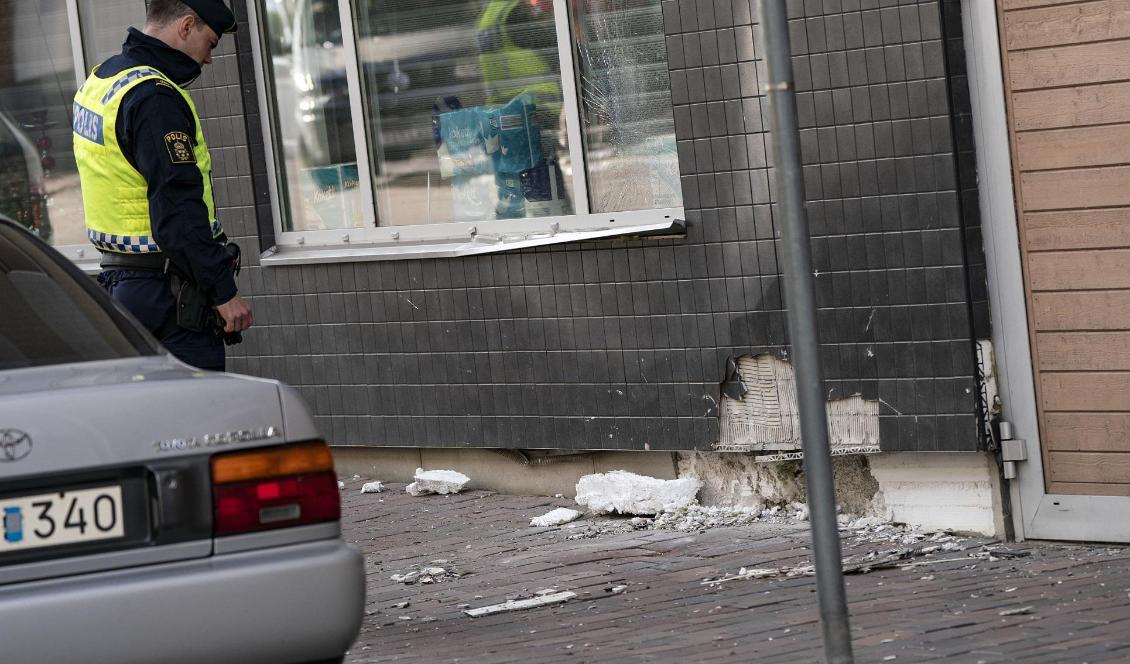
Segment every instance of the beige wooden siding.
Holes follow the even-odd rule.
[[[1038,398],[1047,489],[1051,493],[1130,496],[1130,0],[998,0],[1019,221]]]

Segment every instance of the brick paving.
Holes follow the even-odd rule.
[[[805,577],[731,581],[711,586],[701,580],[736,573],[740,567],[774,567],[809,562],[809,536],[805,525],[759,524],[689,533],[630,529],[623,519],[599,520],[619,531],[588,539],[567,539],[595,523],[588,516],[575,528],[531,529],[529,520],[555,507],[572,505],[568,499],[507,496],[478,490],[452,496],[410,497],[395,483],[380,494],[359,494],[362,481],[345,479],[342,522],[346,539],[366,552],[369,603],[363,629],[346,662],[663,662],[817,662],[822,654],[814,579]],[[969,550],[917,557],[913,568],[878,570],[846,577],[857,662],[1130,662],[1130,548],[1029,542],[1007,547],[1028,556],[991,561],[967,557],[983,543],[969,539]],[[530,596],[546,588],[575,591],[578,597],[564,604],[477,618],[466,617],[462,610]],[[388,578],[434,562],[463,576],[431,585],[395,583]],[[893,545],[855,543],[847,553],[889,548]],[[1000,611],[1032,606],[1029,614],[1001,617]]]

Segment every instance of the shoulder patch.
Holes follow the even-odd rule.
[[[196,159],[191,141],[188,135],[182,132],[175,131],[167,133],[164,137],[164,141],[172,163],[177,164],[183,164],[196,163]]]

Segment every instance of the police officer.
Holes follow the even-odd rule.
[[[547,14],[541,5],[550,0],[488,0],[477,27],[480,68],[487,87],[487,103],[501,106],[525,91],[534,96],[539,110],[547,114],[547,122],[555,122],[562,105],[562,90],[552,66],[541,53],[547,49],[551,49],[557,40],[552,14]],[[551,126],[543,121],[545,128]]]
[[[223,332],[230,341],[253,324],[251,306],[237,294],[234,272],[238,261],[237,246],[230,245],[216,217],[211,161],[195,106],[185,88],[199,76],[223,34],[236,31],[235,17],[222,0],[150,0],[144,30],[130,28],[122,51],[97,67],[76,94],[74,106],[74,148],[82,188],[88,238],[102,252],[100,284],[143,323],[178,358],[201,369],[225,370]]]

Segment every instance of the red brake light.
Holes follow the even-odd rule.
[[[323,442],[216,455],[212,461],[215,514],[214,531],[216,536],[253,532],[262,530],[340,520],[340,495],[328,450]]]

